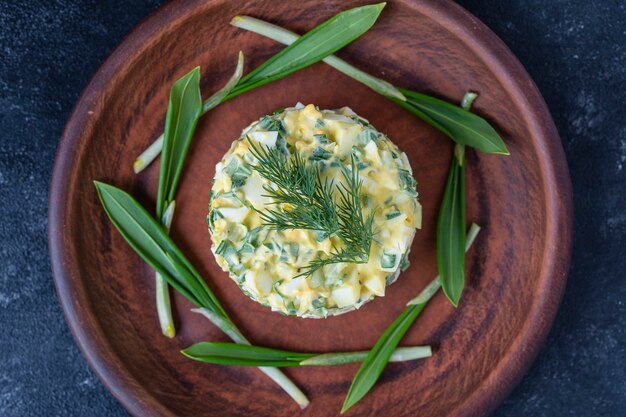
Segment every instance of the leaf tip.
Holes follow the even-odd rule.
[[[231,20],[230,24],[236,26],[236,22],[237,23],[243,20],[242,16],[238,15],[235,15]]]
[[[344,402],[340,411],[340,414],[343,414],[351,408],[351,407],[356,403],[349,398],[351,397],[346,397],[345,401]]]
[[[401,92],[398,90],[396,90],[395,95],[396,98],[404,102],[408,101],[407,100],[406,96]]]
[[[451,294],[448,293],[448,291],[444,291],[445,294],[447,299],[448,299],[454,308],[458,308],[459,303],[460,299],[460,293],[458,296]]]
[[[101,194],[101,193],[106,187],[110,187],[109,185],[103,182],[96,180],[94,180],[93,183],[99,195]]]
[[[200,345],[205,342],[201,342],[199,343],[193,344],[185,348],[180,350],[180,353],[184,356],[190,359],[195,360],[201,360],[198,358],[202,355],[198,355],[196,350],[194,352],[194,348],[198,347],[198,345]]]
[[[508,149],[504,143],[501,143],[501,146],[497,147],[497,148],[492,150],[489,152],[487,153],[491,154],[507,156],[511,155]]]
[[[495,140],[492,148],[490,153],[492,154],[503,155],[510,155],[510,153],[506,145],[500,136],[494,131],[495,137],[496,135]]]
[[[382,2],[378,3],[370,4],[358,7],[347,11],[360,10],[362,10],[375,11],[376,15],[376,19],[378,17],[387,3],[385,2]]]

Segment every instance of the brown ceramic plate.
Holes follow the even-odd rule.
[[[292,350],[324,352],[369,349],[411,298],[436,274],[435,223],[453,143],[414,116],[322,63],[228,102],[201,119],[178,193],[173,238],[198,268],[246,335],[256,344]],[[153,272],[136,256],[109,222],[98,201],[92,181],[100,179],[129,191],[148,208],[153,207],[157,183],[158,163],[137,177],[131,170],[134,157],[162,131],[170,84],[195,65],[202,65],[202,90],[206,96],[224,83],[233,70],[238,49],[245,51],[248,71],[282,48],[276,43],[228,25],[235,14],[247,14],[270,20],[301,33],[342,10],[364,3],[360,0],[279,2],[267,1],[192,0],[169,3],[140,25],[105,62],[83,94],[68,123],[60,145],[53,176],[50,206],[50,249],[59,298],[76,341],[99,377],[132,414],[139,416],[294,416],[336,416],[358,365],[285,370],[313,401],[303,413],[283,392],[256,369],[206,365],[186,359],[178,350],[198,341],[225,340],[224,336],[202,317],[189,312],[191,304],[177,294],[175,304],[179,333],[172,341],[161,336],[155,315]],[[560,141],[547,109],[533,82],[505,45],[479,21],[452,2],[390,1],[374,28],[339,54],[349,61],[394,83],[458,102],[468,88],[481,93],[473,109],[493,123],[511,150],[509,158],[468,152],[468,219],[484,227],[467,261],[467,288],[457,310],[441,294],[435,297],[403,340],[403,345],[430,344],[436,348],[432,359],[389,365],[370,394],[348,413],[355,416],[477,416],[490,412],[510,391],[533,361],[551,325],[565,285],[572,237],[572,199],[568,172]],[[411,254],[411,266],[387,292],[358,311],[324,320],[284,317],[250,301],[213,261],[205,219],[214,166],[246,124],[262,115],[299,101],[330,109],[346,105],[368,119],[407,152],[415,172],[424,209],[423,230],[416,235]]]

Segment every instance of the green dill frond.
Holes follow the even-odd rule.
[[[307,164],[300,155],[296,153],[288,157],[277,147],[270,148],[256,145],[248,138],[251,152],[258,162],[253,168],[264,178],[272,184],[264,186],[266,196],[272,199],[274,208],[267,208],[263,210],[256,210],[266,225],[279,231],[291,229],[305,229],[323,232],[329,236],[337,232],[339,228],[337,219],[336,208],[332,195],[334,181],[322,180],[318,166]]]
[[[340,223],[340,237],[347,247],[355,250],[360,248],[362,252],[360,257],[367,260],[372,239],[373,213],[365,220],[363,214],[361,192],[362,182],[359,178],[355,157],[351,154],[351,169],[343,168],[342,173],[346,183],[342,184],[338,187],[339,201],[337,205],[337,212]]]
[[[334,248],[330,256],[323,258],[318,257],[310,262],[299,276],[308,276],[326,265],[336,263],[367,263],[373,238],[373,213],[365,219],[363,213],[361,189],[363,183],[359,178],[356,158],[352,154],[350,168],[342,168],[342,175],[345,183],[335,184],[334,180],[322,179],[318,165],[314,162],[307,163],[297,151],[292,156],[277,147],[258,146],[247,136],[251,152],[258,162],[253,168],[262,177],[269,181],[269,185],[263,186],[267,197],[272,199],[271,207],[260,210],[255,209],[259,214],[265,225],[276,230],[302,229],[320,232],[324,238],[336,235],[343,244],[341,248]]]

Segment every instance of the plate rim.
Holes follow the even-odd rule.
[[[537,87],[522,65],[500,38],[472,14],[451,0],[420,2],[413,0],[395,0],[419,11],[460,38],[471,39],[464,43],[483,60],[523,111],[521,115],[535,140],[546,191],[546,237],[552,244],[554,256],[544,252],[541,271],[543,290],[534,301],[522,329],[502,356],[510,359],[500,360],[498,364],[465,401],[452,410],[452,414],[463,416],[483,415],[493,411],[516,386],[534,362],[550,331],[564,293],[570,263],[573,240],[573,200],[571,180],[562,144],[548,108]],[[87,109],[96,105],[99,96],[116,73],[132,63],[128,56],[140,56],[147,46],[146,41],[160,31],[173,27],[193,9],[212,6],[222,0],[180,0],[168,3],[151,12],[114,48],[95,73],[73,108],[58,145],[52,175],[48,206],[48,244],[56,291],[67,323],[76,342],[91,368],[111,393],[131,414],[146,416],[173,415],[172,411],[165,406],[144,387],[138,384],[110,345],[93,314],[86,316],[80,313],[91,309],[86,293],[66,261],[69,256],[65,243],[70,239],[64,234],[67,196],[72,187],[70,182],[65,181],[72,169],[72,156],[82,144],[80,140],[91,118]]]

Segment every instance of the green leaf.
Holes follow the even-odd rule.
[[[465,232],[466,217],[465,212],[465,171],[463,166],[458,163],[457,159],[453,159],[444,192],[443,200],[440,207],[437,228],[437,257],[439,274],[443,291],[452,304],[456,307],[460,299],[464,284]]]
[[[391,98],[396,98],[400,100],[406,100],[405,96],[395,87],[388,82],[376,77],[370,75],[333,55],[328,55],[323,61],[346,75],[362,83],[382,95]],[[254,32],[272,39],[278,42],[289,45],[297,41],[300,36],[279,26],[248,16],[239,16],[231,22],[232,25],[242,29]]]
[[[322,354],[293,352],[263,347],[219,342],[199,342],[181,351],[186,356],[194,360],[208,363],[247,366],[278,366],[282,367],[295,366],[323,366],[340,365],[364,360],[369,352],[365,351],[328,353]],[[395,349],[390,359],[397,362],[419,359],[431,356],[432,352],[430,346],[415,346]]]
[[[469,248],[467,241],[469,237],[473,240],[477,226],[473,224],[470,230],[470,235],[466,239],[465,228],[465,172],[464,165],[465,145],[456,143],[454,154],[439,214],[437,229],[437,254],[439,273],[439,277],[444,293],[454,306],[458,305],[464,286],[464,269],[465,253]],[[467,112],[478,95],[468,90],[462,99],[461,106]]]
[[[166,206],[173,198],[182,170],[185,158],[198,120],[202,112],[202,102],[199,85],[200,79],[200,69],[198,66],[174,83],[170,91],[170,96],[164,131],[164,139],[157,199],[157,218],[161,218]]]
[[[181,351],[186,356],[192,359],[209,363],[248,366],[273,366],[277,367],[298,366],[302,360],[315,356],[317,354],[290,352],[276,349],[247,345],[243,345],[231,343],[211,342],[199,342]]]
[[[413,354],[414,358],[423,353],[420,357],[430,356],[430,352],[420,352],[417,347],[411,348],[395,348],[408,329],[441,286],[439,276],[437,276],[413,299],[407,304],[407,308],[401,313],[380,338],[364,360],[352,383],[342,409],[342,413],[348,409],[362,398],[371,388],[379,377],[387,362],[394,360],[403,349],[409,349],[409,354]],[[479,226],[472,224],[465,240],[465,251],[469,250],[480,230]],[[393,354],[388,353],[394,349]]]
[[[120,233],[140,257],[150,265],[177,290],[197,306],[206,308],[227,317],[225,312],[214,295],[195,269],[169,237],[163,227],[138,203],[127,193],[111,185],[96,181],[95,185],[102,204],[108,216]]]
[[[425,304],[431,299],[441,286],[441,283],[439,275],[433,279],[416,297],[410,300],[407,304],[408,305]],[[472,223],[469,230],[466,235],[465,242],[465,252],[467,253],[469,250],[481,229],[476,223]]]
[[[340,13],[314,28],[296,41],[268,60],[244,77],[236,88],[229,95],[229,99],[244,92],[281,78],[321,60],[337,51],[370,29],[377,19],[386,3],[380,3],[354,8]],[[241,17],[237,16],[232,20],[235,25]]]
[[[390,358],[396,347],[408,329],[426,305],[424,304],[409,306],[401,313],[387,329],[377,342],[361,365],[351,385],[341,410],[341,414],[345,412],[360,400],[373,386],[379,377]]]
[[[492,126],[484,119],[460,107],[436,98],[405,89],[399,89],[407,97],[407,101],[393,100],[448,136],[457,143],[473,147],[486,153],[497,154],[509,154],[507,147]]]
[[[173,202],[175,192],[196,125],[202,111],[202,102],[199,85],[200,77],[199,67],[198,66],[174,83],[170,91],[170,96],[165,125],[163,147],[163,156],[160,168],[156,207],[157,217],[165,227],[166,232],[170,230],[166,222],[167,207]],[[162,277],[157,273],[155,277],[157,291],[156,302],[159,321],[164,334],[169,337],[173,337],[175,330],[172,318],[168,289]]]

